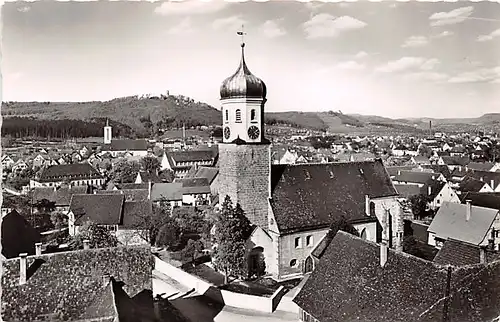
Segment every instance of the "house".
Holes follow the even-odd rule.
[[[440,207],[443,202],[451,202],[460,203],[460,199],[452,187],[446,182],[435,180],[430,180],[421,186],[415,185],[396,184],[394,185],[400,196],[407,199],[412,196],[421,195],[426,196],[429,200],[428,205],[429,209],[435,210]]]
[[[458,193],[463,194],[469,192],[481,192],[485,193],[489,192],[493,192],[493,190],[488,183],[469,177],[465,177],[464,179],[460,181],[457,191]]]
[[[135,183],[138,184],[146,183],[150,182],[155,183],[159,183],[163,181],[158,177],[158,175],[157,174],[148,172],[146,171],[139,171],[136,178]]]
[[[111,248],[89,249],[49,254],[24,255],[4,261],[2,275],[2,321],[54,321],[58,320],[73,321],[126,321],[149,322],[156,321],[154,313],[151,272],[153,268],[152,254],[149,247],[117,247]]]
[[[463,167],[467,166],[470,162],[471,161],[468,157],[454,156],[441,156],[437,162],[438,165],[445,165],[449,167],[450,171],[452,171],[456,168],[459,167]]]
[[[206,178],[210,186],[211,194],[216,196],[218,193],[218,175],[219,169],[215,167],[201,166],[194,166],[187,173],[184,178]]]
[[[188,171],[192,166],[214,166],[216,162],[218,151],[215,149],[206,149],[202,150],[195,150],[173,151],[168,151],[164,152],[161,162],[161,169],[162,171],[166,169],[173,171],[176,177],[182,178]]]
[[[4,216],[2,216],[1,231],[2,255],[6,258],[12,258],[17,257],[20,253],[35,254],[35,243],[40,242],[41,238],[40,234],[34,229],[16,209],[12,210]]]
[[[398,184],[404,184],[417,185],[421,187],[431,180],[441,181],[445,182],[446,180],[442,174],[438,173],[433,173],[418,171],[399,171],[397,175],[392,178],[393,183]]]
[[[32,192],[32,206],[45,199],[50,202],[54,202],[56,211],[68,212],[72,195],[74,194],[87,194],[91,192],[90,186],[55,186],[53,187],[35,187]]]
[[[500,192],[500,172],[495,172],[476,170],[468,170],[466,176],[472,178],[488,183],[495,193],[496,192]]]
[[[389,166],[385,168],[392,179],[396,176],[401,175],[401,171],[414,171],[414,168],[416,168],[412,165],[408,165],[410,166]]]
[[[35,178],[30,180],[30,188],[41,187],[51,187],[58,186],[64,183],[76,186],[84,186],[89,185],[96,186],[100,186],[104,184],[104,178],[97,170],[87,163],[74,163],[76,164],[55,165],[44,168],[39,175],[35,176]]]
[[[500,210],[500,193],[483,193],[471,192],[467,192],[461,196],[462,203],[466,203],[468,199],[472,205],[475,206],[489,208],[496,209]]]
[[[470,202],[463,204],[444,202],[433,219],[428,229],[429,235],[428,244],[437,248],[441,248],[446,240],[451,238],[471,244],[479,246],[488,246],[489,242],[488,240],[493,233],[495,237],[493,241],[496,249],[499,241],[496,235],[500,229],[499,210],[485,207],[472,206]]]
[[[498,282],[500,275],[500,262],[496,261],[489,264],[482,264],[463,267],[443,266],[400,252],[348,234],[341,231],[337,233],[316,268],[293,300],[299,307],[299,321],[316,321],[321,322],[338,321],[389,322],[410,321],[414,322],[437,321],[464,321],[473,322],[494,321],[500,314],[500,300],[497,294]],[[470,278],[464,280],[464,272]]]
[[[410,160],[411,163],[415,165],[430,165],[430,161],[429,158],[425,157],[426,156],[422,156],[418,155],[420,156],[412,156],[412,158]]]
[[[145,201],[150,200],[150,195],[148,189],[118,189],[116,190],[96,190],[95,193],[100,194],[113,194],[122,195],[126,198],[125,199],[126,202],[131,201],[139,202],[140,201]]]
[[[428,170],[427,171],[436,173],[440,173],[444,176],[446,180],[450,180],[452,177],[451,173],[449,169],[446,165],[434,165],[436,164],[430,165],[426,164],[422,164],[418,167],[424,171]]]
[[[117,237],[119,242],[126,245],[139,244],[144,244],[149,242],[149,236],[148,229],[144,228],[148,225],[143,225],[152,215],[152,203],[149,201],[126,201],[124,194],[88,194],[86,195],[73,195],[68,214],[68,224],[69,234],[73,236],[78,233],[79,227],[89,221],[107,228]]]
[[[12,166],[11,168],[13,173],[19,173],[27,169],[28,167],[27,163],[22,159],[18,159]]]
[[[175,207],[182,206],[183,200],[182,182],[174,182],[172,183],[156,183],[151,185],[151,201],[156,204],[161,205],[169,204],[172,210]]]
[[[2,157],[2,161],[1,163],[3,168],[5,169],[10,168],[14,165],[15,161],[11,156],[4,154]]]
[[[210,204],[211,200],[211,190],[210,185],[207,178],[185,178],[181,179],[175,179],[173,182],[182,184],[182,203],[185,205],[190,205],[194,206],[202,204]]]
[[[496,172],[499,168],[500,170],[500,163],[486,162],[471,162],[466,166],[467,170],[479,171],[483,171]]]
[[[33,168],[37,167],[39,168],[45,165],[48,160],[42,154],[38,154],[33,160]]]
[[[433,262],[442,265],[464,266],[477,264],[488,263],[500,259],[498,253],[485,247],[480,247],[476,245],[450,238],[445,241],[443,246],[434,257]]]

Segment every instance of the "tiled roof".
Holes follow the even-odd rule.
[[[81,179],[87,179],[102,178],[102,176],[97,170],[87,163],[74,163],[76,164],[55,165],[45,168],[42,172],[40,176],[39,181],[44,182],[49,182],[55,179],[64,178],[72,178],[76,180]]]
[[[467,157],[449,156],[442,156],[441,158],[446,165],[453,165],[466,166],[471,160]]]
[[[157,183],[152,186],[151,195],[151,200],[156,201],[160,200],[171,201],[178,201],[182,200],[182,183],[178,182],[171,183]]]
[[[404,182],[413,183],[424,184],[431,180],[436,180],[441,174],[437,173],[433,173],[418,171],[401,171],[399,175],[396,175],[393,179],[393,181]]]
[[[408,198],[415,195],[419,195],[421,192],[421,188],[417,185],[398,184],[394,184],[394,186],[397,191],[401,197]]]
[[[47,254],[39,256],[31,256],[27,258],[28,276],[26,284],[19,285],[19,258],[3,261],[2,284],[2,321],[40,321],[46,316],[59,312],[69,321],[83,321],[95,316],[96,310],[104,319],[110,312],[109,283],[105,283],[103,277],[105,273],[124,283],[123,289],[131,296],[135,296],[140,293],[152,289],[151,271],[153,267],[152,255],[149,247],[116,247]]]
[[[493,181],[494,188],[493,186],[492,189],[496,189],[500,184],[500,172],[481,171],[479,170],[468,170],[466,175],[467,177],[471,177],[485,182],[491,185],[491,181]]]
[[[150,181],[154,183],[159,183],[163,181],[155,174],[144,171],[140,171],[139,174],[143,183],[147,183]]]
[[[174,182],[176,183],[178,182],[182,184],[182,193],[185,194],[206,194],[211,192],[210,187],[210,185],[207,179],[208,178],[185,178],[181,179],[175,179]]]
[[[496,164],[492,162],[471,162],[467,165],[467,169],[476,170],[488,171],[493,168],[493,166]]]
[[[427,231],[437,234],[435,235],[442,238],[451,238],[476,245],[478,245],[486,239],[488,231],[492,225],[494,220],[498,213],[498,210],[481,207],[472,206],[470,219],[466,220],[467,205],[447,202],[443,202],[440,208],[433,219]]]
[[[390,176],[394,176],[398,175],[398,172],[403,171],[411,171],[413,170],[415,166],[413,165],[409,165],[411,166],[390,166],[386,167],[387,171],[388,172]]]
[[[51,187],[35,187],[33,191],[33,203],[35,203],[44,199],[45,199],[51,202],[55,202],[55,206],[69,206],[71,200],[72,194],[86,194],[90,192],[89,186],[71,186],[69,187],[59,187],[55,188]]]
[[[98,194],[109,194],[124,195],[125,197],[125,201],[146,201],[148,198],[148,190],[146,189],[123,189],[119,190],[99,190],[95,192]]]
[[[117,225],[121,223],[121,217],[123,204],[125,200],[125,195],[105,194],[96,194],[78,195],[74,194],[71,200],[70,209],[75,215],[75,224],[81,224],[87,221],[91,221],[97,224],[104,225]]]
[[[320,321],[407,322],[459,321],[476,322],[492,321],[500,315],[500,299],[497,292],[500,287],[500,261],[495,261],[485,265],[475,265],[457,268],[449,266],[449,268],[389,249],[385,267],[379,265],[380,245],[340,232],[335,237],[308,280],[293,301],[304,310]]]
[[[441,173],[446,179],[450,179],[451,177],[451,173],[449,169],[446,165],[433,165],[426,164],[422,165],[419,165],[424,169],[429,169],[433,171],[435,173]]]
[[[207,161],[215,159],[218,152],[218,150],[212,149],[207,150],[195,150],[175,151],[171,151],[167,152],[167,156],[174,160],[176,163],[183,162]]]
[[[500,193],[485,193],[473,192],[469,192],[462,195],[461,199],[464,204],[466,200],[471,200],[471,205],[482,207],[496,209],[500,210]]]
[[[110,144],[102,144],[102,151],[147,151],[148,147],[147,141],[143,139],[136,139],[138,140],[130,139],[112,139]]]
[[[442,248],[439,250],[434,259],[433,262],[443,265],[449,265],[460,266],[478,264],[480,263],[480,248],[476,245],[466,243],[458,240],[452,239],[448,239],[444,244]],[[490,251],[486,251],[486,261],[490,262],[490,261],[498,259],[498,254],[494,253]]]
[[[379,197],[396,196],[397,194],[381,160],[369,162],[336,163],[291,165],[273,165],[271,171],[271,182],[272,196],[271,203],[278,227],[281,233],[314,228],[327,227],[342,216],[351,222],[377,219],[365,215],[365,195],[375,198]]]
[[[482,181],[469,177],[465,177],[459,184],[458,190],[462,192],[462,193],[467,192],[479,192],[483,187],[486,183]]]
[[[339,231],[330,244],[309,279],[293,301],[303,309],[320,321],[354,321],[373,322],[385,321],[390,322],[401,321],[436,321],[437,316],[427,316],[421,319],[418,317],[435,304],[442,308],[438,301],[443,297],[446,283],[447,272],[434,264],[409,255],[388,250],[388,258],[385,266],[381,267],[379,263],[380,250],[378,245]]]
[[[134,183],[114,183],[115,186],[119,189],[125,190],[142,189],[148,189],[148,183],[146,182],[147,183],[142,183],[138,184]]]
[[[202,166],[198,166],[200,167],[192,167],[192,168],[184,178],[206,178],[210,184],[214,180],[218,173],[218,168],[212,167]]]

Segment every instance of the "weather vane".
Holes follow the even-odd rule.
[[[241,35],[241,45],[244,46],[244,37],[246,34],[244,31],[244,25],[241,26],[241,31],[238,31],[237,33],[240,37]]]

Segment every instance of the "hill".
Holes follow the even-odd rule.
[[[184,124],[188,127],[205,125],[210,126],[220,126],[221,118],[219,110],[205,103],[195,101],[188,97],[180,95],[161,95],[148,97],[140,96],[133,96],[118,98],[108,101],[76,102],[3,102],[1,111],[5,122],[17,123],[13,127],[18,127],[20,118],[29,118],[31,127],[37,128],[36,122],[71,120],[87,122],[94,128],[100,128],[105,119],[109,119],[122,128],[123,134],[132,131],[138,133],[147,133],[152,129],[165,128],[163,129],[180,128]],[[474,131],[480,129],[500,131],[500,113],[490,113],[477,118],[454,118],[444,119],[422,118],[394,119],[373,115],[344,114],[340,111],[316,112],[311,112],[289,111],[291,112],[266,112],[265,122],[269,125],[282,124],[298,128],[343,133],[423,133],[429,129],[429,121],[432,121],[433,129],[452,132],[463,131]],[[61,122],[57,127],[71,128],[75,124],[79,127],[84,127],[81,123]]]

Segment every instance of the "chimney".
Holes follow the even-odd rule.
[[[471,200],[466,200],[466,207],[467,205],[466,212],[466,221],[469,221],[471,217],[471,211],[472,209]]]
[[[490,184],[492,189],[494,190],[495,188],[494,179],[491,179]]]
[[[370,199],[369,195],[365,195],[365,212],[367,216],[368,216],[372,215],[370,213]]]
[[[401,171],[399,170],[398,169],[397,175],[400,176],[401,175]]]
[[[22,285],[26,283],[27,277],[27,253],[21,253],[19,254],[20,260],[20,270],[19,281],[20,285]]]
[[[430,196],[432,193],[432,188],[429,184],[428,189],[428,195]]]
[[[151,200],[151,194],[152,186],[152,182],[150,181],[148,181],[148,200]]]
[[[480,250],[480,264],[485,264],[486,262],[486,252],[484,248],[485,247],[480,247],[479,252]]]
[[[102,277],[103,286],[107,286],[110,281],[110,275],[108,273],[104,273]]]
[[[380,263],[381,267],[384,267],[387,261],[388,249],[387,244],[385,241],[381,241],[383,242],[380,245]]]
[[[462,167],[461,166],[457,167],[459,168],[459,172],[463,171],[462,170]]]
[[[84,239],[86,240],[83,240],[83,244],[84,250],[86,250],[90,249],[90,241],[88,239]]]
[[[42,253],[42,243],[38,242],[40,243],[35,243],[35,252],[36,256],[40,256]]]

